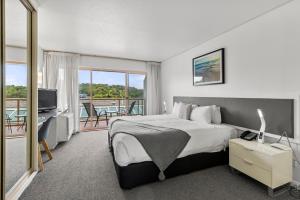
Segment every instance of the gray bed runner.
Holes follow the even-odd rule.
[[[190,135],[182,130],[151,125],[142,123],[138,123],[130,121],[126,121],[121,119],[118,119],[111,123],[110,136],[110,143],[116,134],[122,133],[131,135],[135,137],[141,144],[151,159],[156,164],[160,171],[159,176],[159,180],[164,180],[165,178],[164,171],[178,156],[185,147],[190,138]]]

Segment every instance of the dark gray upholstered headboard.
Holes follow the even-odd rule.
[[[266,132],[269,133],[280,135],[284,130],[287,131],[289,137],[294,138],[294,99],[274,99],[252,98],[234,98],[212,97],[187,97],[173,96],[173,102],[177,102],[190,103],[199,105],[203,106],[212,105],[217,105],[221,107],[222,121],[224,123],[255,130],[259,130],[260,126],[260,120],[257,111],[258,108],[262,109],[266,123]]]

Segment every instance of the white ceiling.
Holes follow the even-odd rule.
[[[291,0],[169,0],[55,0],[39,0],[40,4],[39,11],[39,40],[40,46],[44,49],[67,51],[89,54],[92,54],[145,60],[162,61],[166,59],[206,41],[249,20],[275,8]]]
[[[6,0],[5,3],[5,20],[6,30],[5,34],[6,38],[6,43],[10,45],[13,45],[25,47],[27,46],[27,10],[19,0]]]

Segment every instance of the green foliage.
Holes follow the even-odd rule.
[[[144,98],[144,90],[142,89],[138,89],[134,87],[129,87],[129,98]]]
[[[125,98],[125,86],[119,85],[96,84],[95,84],[92,84],[92,93],[94,98]],[[129,98],[143,98],[143,89],[138,89],[134,87],[129,87]],[[81,83],[79,88],[80,92],[80,94],[84,94],[88,95],[90,93],[89,90],[89,84],[87,83]]]
[[[117,85],[98,84],[94,84],[92,85],[92,89],[93,97],[96,98],[125,98],[125,86]],[[9,85],[7,86],[6,87],[6,94],[7,98],[26,98],[27,94],[27,89],[25,86],[21,86]],[[138,89],[134,87],[129,87],[129,98],[143,98],[143,89]],[[88,95],[89,93],[89,84],[85,83],[81,83],[80,86],[79,91],[80,89],[80,94],[84,94]]]
[[[9,98],[26,98],[27,96],[27,87],[23,86],[7,85],[6,88],[6,97]]]

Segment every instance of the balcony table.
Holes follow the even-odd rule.
[[[114,113],[115,114],[118,116],[118,111],[107,111],[105,112],[111,116],[109,117],[112,117]]]

